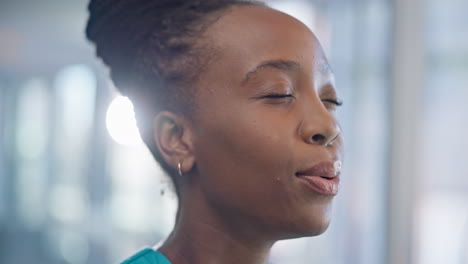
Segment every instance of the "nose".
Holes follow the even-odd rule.
[[[303,120],[301,127],[301,135],[304,141],[309,144],[313,144],[327,147],[332,145],[339,136],[341,132],[339,127],[338,122],[334,116],[327,110],[321,104],[320,107],[315,107],[311,113],[308,106],[309,112]]]
[[[322,134],[318,133],[313,135],[309,143],[320,145],[327,147],[332,145],[334,141],[338,138],[339,134],[338,130],[336,133],[331,133],[329,134],[334,134],[334,136],[327,136],[326,132]]]

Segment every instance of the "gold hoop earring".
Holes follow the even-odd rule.
[[[180,176],[183,176],[181,168],[181,162],[179,162],[178,165],[178,172]]]

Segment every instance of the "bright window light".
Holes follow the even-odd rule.
[[[117,96],[111,103],[108,108],[106,118],[106,124],[108,132],[112,139],[118,143],[122,145],[129,146],[137,146],[142,144],[142,140],[139,133],[136,123],[135,115],[133,105],[130,100],[126,97],[121,96]]]

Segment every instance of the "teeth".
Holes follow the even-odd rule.
[[[341,171],[342,167],[342,163],[341,161],[337,161],[334,163],[335,175],[338,175]]]

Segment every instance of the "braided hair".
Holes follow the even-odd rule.
[[[178,193],[178,186],[174,178],[176,174],[173,168],[167,165],[158,151],[152,135],[151,126],[151,120],[159,111],[168,110],[186,114],[190,112],[194,90],[191,86],[209,62],[215,58],[215,49],[206,42],[200,44],[204,30],[219,17],[220,13],[230,7],[238,5],[265,5],[261,2],[245,0],[91,0],[88,7],[89,17],[86,29],[86,36],[96,46],[96,54],[110,68],[110,77],[121,94],[130,98],[135,104],[136,119],[143,139],[155,158],[166,172],[170,175]]]

